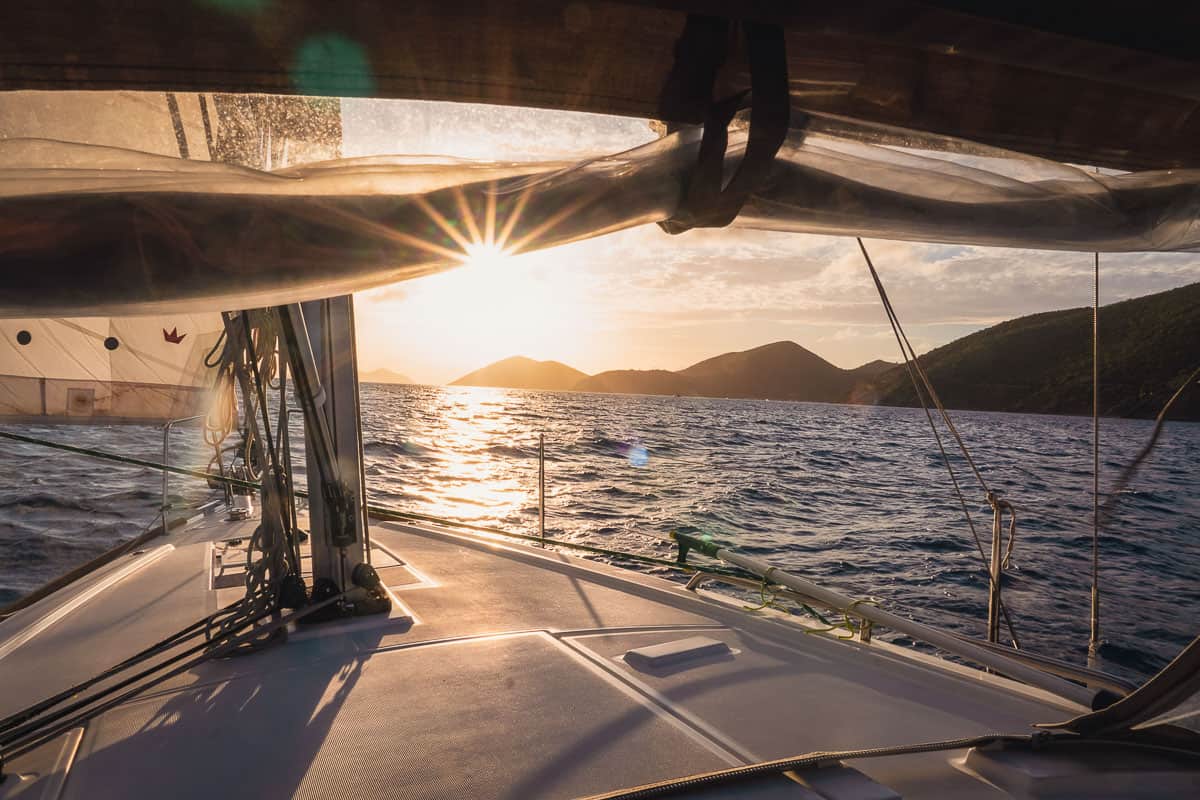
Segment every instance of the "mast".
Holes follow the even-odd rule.
[[[352,296],[343,296],[301,304],[301,308],[310,336],[315,364],[324,391],[324,402],[317,407],[329,429],[338,479],[349,503],[346,529],[338,530],[339,525],[327,505],[328,485],[315,461],[322,456],[315,447],[306,446],[313,561],[313,580],[331,579],[341,588],[345,587],[350,570],[367,560],[367,527],[365,517],[365,490],[362,467],[362,446],[359,422],[359,401]]]
[[[304,413],[314,602],[344,590],[361,580],[363,564],[369,569],[369,533],[367,523],[353,300],[349,295],[278,308],[294,379],[297,397]],[[368,613],[386,610],[388,604],[384,595],[380,607],[360,607],[348,613]],[[343,615],[331,611],[330,616]]]

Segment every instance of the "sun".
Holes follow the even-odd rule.
[[[501,247],[481,244],[465,248],[459,267],[405,283],[402,292],[386,289],[364,298],[362,342],[371,341],[367,361],[392,364],[448,380],[498,360],[519,354],[537,359],[572,360],[589,344],[595,324],[587,298],[587,287],[574,267],[573,259],[553,250],[514,254]]]
[[[426,343],[426,364],[416,366],[452,378],[487,364],[514,355],[560,360],[571,356],[589,337],[590,314],[585,291],[567,247],[523,252],[524,239],[511,236],[520,215],[520,206],[500,218],[492,201],[478,220],[473,217],[464,198],[464,229],[451,225],[435,208],[426,209],[432,221],[453,242],[453,253],[442,244],[436,247],[453,268],[407,283],[401,301],[375,307],[380,335],[388,340],[387,350],[398,349],[401,341]],[[373,354],[371,360],[415,364],[418,354],[410,352],[406,358]]]
[[[508,252],[497,243],[478,242],[466,245],[462,265],[469,270],[494,270],[503,269],[511,265],[514,259],[512,254]]]

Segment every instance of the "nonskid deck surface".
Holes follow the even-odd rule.
[[[278,646],[247,657],[207,662],[9,765],[0,797],[391,797],[568,798],[741,763],[811,751],[908,743],[990,732],[1029,733],[1031,723],[1062,719],[1073,712],[1069,706],[982,674],[913,660],[885,646],[838,642],[691,593],[666,581],[563,555],[472,539],[437,530],[387,523],[372,526],[372,558],[397,602],[391,615],[309,627]],[[0,714],[7,714],[99,672],[238,595],[213,577],[214,556],[248,536],[254,525],[210,517],[0,623]],[[1000,795],[950,764],[960,753],[855,762],[854,767],[903,797]],[[622,656],[632,649],[698,636],[725,642],[730,652],[659,668],[633,668]],[[758,797],[814,797],[808,790],[784,779],[753,784]]]

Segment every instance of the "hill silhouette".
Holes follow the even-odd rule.
[[[462,386],[492,387],[559,391],[572,390],[587,374],[556,361],[538,361],[520,356],[514,356],[494,363],[465,375],[454,381],[451,385]]]
[[[845,402],[856,381],[851,372],[837,367],[794,342],[780,341],[741,352],[724,354],[700,362],[677,373],[696,386],[696,394],[707,396],[836,402]]]
[[[676,372],[664,370],[612,370],[582,379],[573,388],[577,391],[605,393],[667,395],[679,395],[690,396],[700,394],[691,382]]]
[[[591,376],[556,362],[538,362],[518,357],[501,361],[458,379],[455,384],[592,392],[791,400],[905,406],[919,405],[905,367],[879,359],[846,371],[793,342],[783,341],[707,359],[681,370],[611,370]],[[1092,399],[1091,308],[1076,308],[1025,316],[978,331],[919,357],[946,406],[955,409],[1090,415]],[[1154,417],[1200,360],[1200,287],[1200,283],[1109,305],[1100,308],[1100,364],[1101,414],[1108,416]],[[1200,420],[1200,389],[1197,385],[1183,394],[1170,415],[1171,419]]]
[[[886,361],[881,359],[877,359],[862,365],[849,371],[859,380],[868,380],[873,379],[882,374],[897,367],[897,363]]]
[[[978,331],[920,356],[920,361],[945,404],[951,408],[1040,413],[1091,414],[1092,405],[1092,310],[1084,307],[1025,316]],[[1100,413],[1107,416],[1154,417],[1200,360],[1200,288],[1198,284],[1103,306],[1099,314]],[[878,404],[915,406],[917,399],[906,371],[901,367],[882,373],[864,391]],[[1200,419],[1200,387],[1193,387],[1180,397],[1169,416],[1173,419]]]
[[[840,369],[795,343],[785,341],[710,358],[679,371],[655,370],[612,370],[591,376],[556,362],[541,362],[522,357],[508,358],[477,370],[454,381],[452,385],[464,385],[547,390],[569,390],[606,393],[698,396],[837,402],[848,401],[853,387],[861,380],[860,369],[873,376],[879,369],[894,366],[880,361],[852,370]]]
[[[360,373],[359,378],[360,383],[379,383],[402,384],[410,384],[415,383],[407,376],[389,369],[381,368]]]

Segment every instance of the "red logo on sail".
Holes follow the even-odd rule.
[[[178,333],[177,327],[173,327],[169,333],[164,327],[162,331],[165,341],[176,344],[181,343],[187,334],[186,333],[182,334]]]

